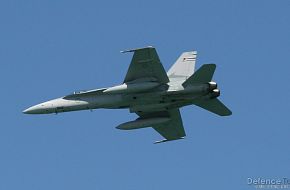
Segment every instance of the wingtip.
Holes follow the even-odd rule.
[[[124,53],[133,52],[137,50],[139,50],[149,48],[154,48],[154,47],[150,45],[150,46],[143,47],[139,48],[129,49],[120,51],[120,53]]]

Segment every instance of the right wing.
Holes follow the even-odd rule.
[[[145,79],[154,80],[157,82],[162,83],[164,84],[169,82],[169,80],[165,71],[160,61],[157,53],[154,47],[147,47],[145,48],[136,49],[130,50],[122,51],[123,53],[126,52],[134,52],[134,54],[130,65],[125,78],[124,83],[133,81],[139,79]]]
[[[182,120],[179,109],[171,109],[171,110],[160,112],[138,112],[137,114],[142,118],[159,117],[157,116],[163,117],[165,116],[170,118],[171,119],[167,122],[159,124],[153,125],[152,128],[154,129],[161,135],[166,139],[159,141],[155,142],[157,143],[164,142],[174,140],[182,139],[186,136],[183,125]]]

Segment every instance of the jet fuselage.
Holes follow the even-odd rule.
[[[150,46],[148,47],[140,48],[122,51],[124,53],[129,52],[133,52],[133,56],[125,77],[122,84],[112,87],[78,92],[42,103],[31,107],[23,111],[25,114],[45,114],[85,110],[91,110],[101,108],[116,109],[129,108],[130,113],[135,113],[138,117],[137,119],[120,124],[116,128],[122,130],[133,130],[147,127],[151,127],[161,135],[165,139],[155,142],[158,143],[182,139],[186,136],[179,108],[192,104],[221,116],[228,116],[233,113],[217,98],[220,94],[219,90],[216,83],[212,81],[213,76],[216,68],[216,64],[205,64],[195,71],[195,65],[197,52],[193,51],[183,52],[167,72],[165,70],[154,47]]]
[[[29,114],[44,114],[66,112],[82,110],[91,110],[101,108],[114,109],[129,108],[131,112],[144,112],[153,110],[158,111],[167,110],[172,108],[176,108],[191,104],[198,98],[210,98],[214,96],[216,97],[219,95],[219,91],[215,93],[213,91],[212,86],[216,87],[216,83],[213,82],[205,84],[190,85],[185,88],[179,82],[172,82],[164,85],[153,82],[140,82],[133,85],[124,83],[124,84],[108,88],[79,92],[66,96],[41,103],[25,110],[22,112]]]

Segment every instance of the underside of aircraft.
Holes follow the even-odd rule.
[[[179,109],[184,106],[191,105],[195,105],[221,116],[227,116],[233,114],[218,98],[220,95],[220,91],[217,87],[217,83],[212,81],[213,76],[216,68],[216,64],[205,64],[195,71],[196,55],[196,51],[183,52],[166,74],[155,48],[149,47],[122,51],[123,53],[130,52],[134,52],[132,60],[124,80],[122,84],[112,87],[78,92],[33,106],[22,112],[29,114],[41,114],[56,113],[91,109],[104,108],[115,109],[128,108],[131,113],[136,113],[139,117],[135,120],[124,123],[116,127],[117,129],[128,130],[151,127],[157,131],[164,139],[155,143],[157,143],[175,140],[182,139],[186,136]]]

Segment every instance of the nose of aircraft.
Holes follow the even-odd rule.
[[[53,106],[52,102],[45,102],[40,104],[39,104],[28,108],[24,110],[23,111],[24,114],[42,114],[53,113],[55,110]]]
[[[23,111],[24,114],[39,114],[40,112],[39,106],[37,105],[35,106],[33,106],[28,108],[24,110]]]
[[[56,100],[52,100],[35,105],[28,108],[22,111],[25,114],[43,114],[56,113],[56,108],[55,104],[60,101],[58,100],[60,99],[54,99]]]

